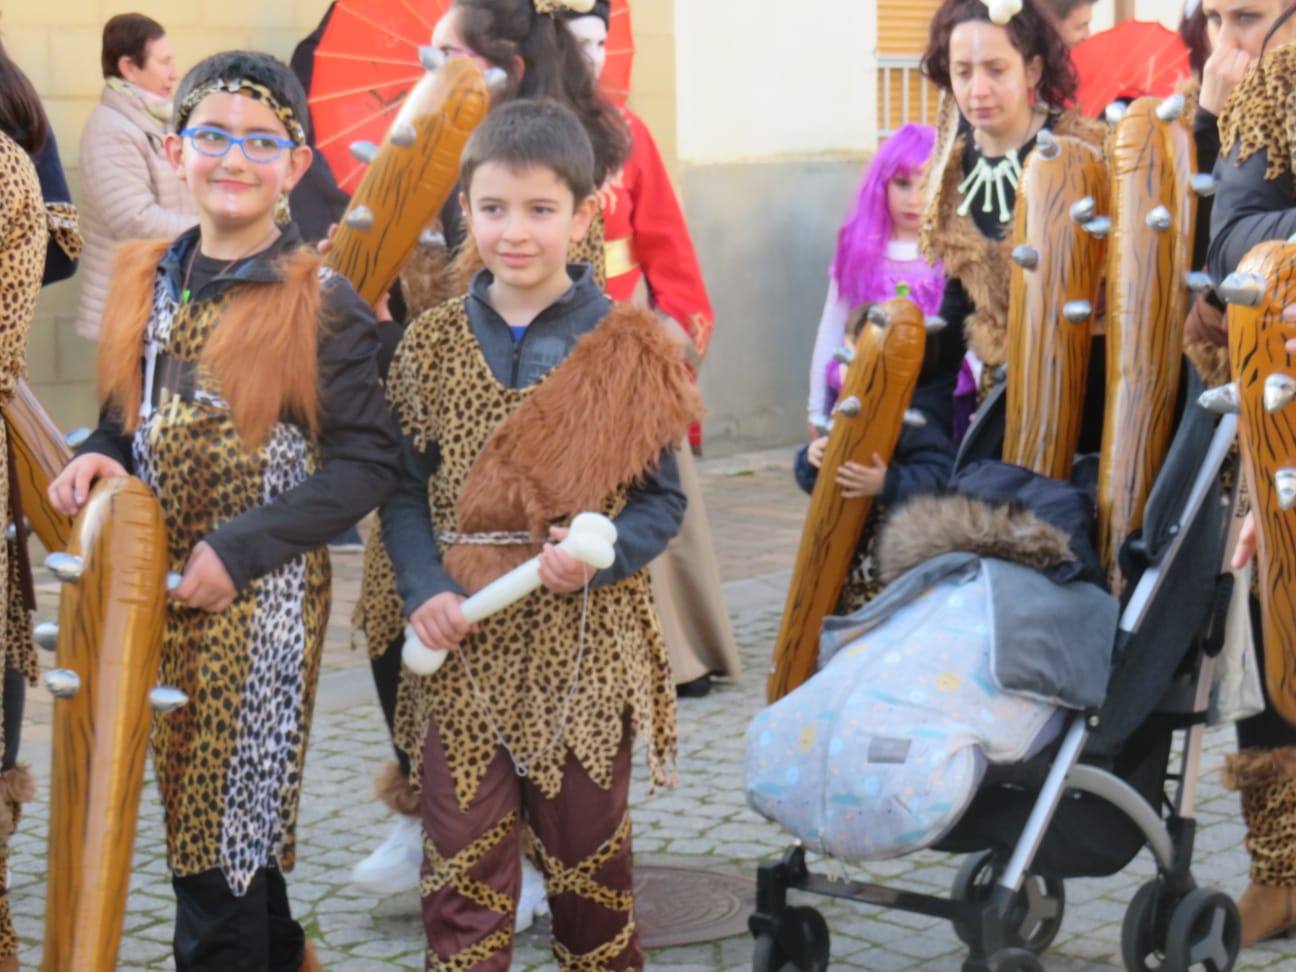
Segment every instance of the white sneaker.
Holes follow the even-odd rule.
[[[515,920],[515,933],[521,933],[530,927],[536,917],[550,914],[543,876],[524,853],[521,859],[521,888]]]
[[[353,868],[351,882],[363,890],[376,894],[389,895],[411,891],[419,887],[422,856],[422,834],[420,818],[397,814],[394,825],[387,836],[372,853]]]

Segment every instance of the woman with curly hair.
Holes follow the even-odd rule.
[[[983,0],[945,0],[933,18],[928,47],[922,61],[924,73],[943,90],[936,146],[929,171],[920,247],[930,262],[942,261],[948,281],[939,313],[950,325],[935,338],[915,400],[959,441],[978,402],[1000,376],[1007,357],[1006,336],[1010,271],[1010,231],[1021,169],[1043,128],[1102,147],[1103,126],[1062,107],[1074,101],[1077,81],[1065,42],[1035,0],[1022,0],[1021,10],[1002,25],[994,23]]]

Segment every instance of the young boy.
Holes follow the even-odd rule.
[[[288,68],[267,55],[235,52],[212,56],[192,69],[180,86],[166,155],[196,200],[200,224],[175,240],[129,244],[117,261],[99,359],[100,390],[105,400],[99,428],[49,489],[53,506],[71,515],[84,504],[94,479],[135,473],[156,491],[165,517],[172,570],[183,572],[165,628],[161,680],[186,692],[189,705],[153,722],[154,763],[162,793],[177,909],[174,949],[177,970],[295,972],[319,967],[290,911],[283,874],[293,866],[301,776],[329,606],[330,575],[325,543],[383,500],[396,481],[396,443],[377,373],[373,316],[347,282],[325,271],[294,227],[275,227],[274,204],[308,169],[305,95]]]
[[[593,151],[576,115],[556,102],[523,100],[496,108],[471,138],[461,163],[462,206],[484,265],[466,296],[441,305],[410,326],[394,360],[387,392],[402,426],[405,473],[395,495],[382,509],[382,527],[410,624],[426,647],[452,651],[438,673],[422,679],[403,670],[396,736],[420,776],[425,856],[421,889],[430,966],[505,971],[510,963],[523,827],[529,829],[548,884],[560,968],[643,969],[633,914],[628,792],[633,735],[647,734],[653,779],[666,784],[675,748],[674,689],[644,566],[663,550],[681,522],[684,504],[672,451],[700,410],[682,353],[649,312],[613,305],[593,282],[589,265],[567,263],[569,248],[582,238],[594,214]],[[615,565],[596,574],[545,541],[562,539],[566,518],[591,508],[613,517],[619,532]],[[543,589],[475,626],[462,617],[463,596],[538,552]]]

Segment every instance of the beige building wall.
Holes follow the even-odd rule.
[[[837,231],[877,134],[877,5],[875,0],[817,0],[812,4],[770,0],[677,0],[675,10],[680,170],[683,201],[716,314],[715,336],[700,379],[708,411],[703,429],[709,454],[794,442],[805,435],[809,362]]]

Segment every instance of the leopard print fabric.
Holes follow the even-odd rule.
[[[290,871],[295,859],[295,829],[303,765],[330,600],[330,570],[326,551],[318,548],[253,581],[226,611],[217,614],[176,606],[168,608],[160,681],[181,688],[192,700],[179,711],[154,718],[151,740],[166,819],[169,867],[181,877],[220,867],[235,894],[243,895],[257,869],[268,866]],[[228,408],[208,375],[200,371],[200,387],[191,400],[172,396],[143,421],[132,442],[136,473],[158,494],[167,527],[169,570],[181,572],[193,547],[217,526],[266,503],[306,479],[318,467],[318,452],[298,426],[280,422],[257,452],[245,451]],[[196,362],[218,319],[223,298],[178,306],[159,277],[148,331],[176,360]]]
[[[394,570],[381,539],[381,529],[373,529],[367,538],[363,554],[361,590],[352,614],[352,626],[364,637],[371,659],[380,656],[403,631],[405,620],[400,599],[396,591]],[[601,290],[606,284],[606,269],[603,218],[599,211],[584,239],[570,248],[568,259],[570,263],[588,263],[593,267],[596,282]],[[443,253],[440,259],[440,271],[433,270],[437,265],[435,256],[424,254],[416,257],[402,278],[403,286],[407,279],[419,281],[410,289],[414,294],[425,295],[444,288],[432,287],[426,278],[429,273],[452,274],[457,264],[447,261]],[[411,305],[411,310],[416,317],[435,308]]]
[[[551,798],[560,791],[563,764],[569,750],[595,782],[607,789],[628,709],[635,730],[649,739],[648,761],[654,783],[672,783],[676,741],[674,685],[646,570],[621,582],[591,591],[584,619],[582,595],[560,595],[542,589],[484,621],[434,675],[421,678],[402,668],[396,715],[395,741],[411,758],[416,786],[422,765],[421,754],[429,720],[433,720],[444,745],[459,805],[466,811],[485,770],[498,751],[501,734],[543,794]],[[404,431],[422,449],[435,442],[441,453],[441,466],[429,485],[429,504],[438,534],[455,529],[457,500],[473,462],[497,426],[525,401],[536,386],[520,389],[505,388],[495,379],[472,333],[463,297],[445,304],[412,324],[399,347],[389,382],[389,399]],[[606,501],[603,512],[613,517],[625,504],[624,487]],[[583,653],[579,644],[583,619],[585,628]]]
[[[0,131],[0,404],[11,400],[19,378],[25,373],[25,357],[28,334],[41,284],[49,232],[38,177],[29,155],[15,142]],[[0,578],[5,582],[4,607],[0,619],[6,664],[35,680],[37,661],[31,635],[31,618],[22,601],[20,578],[16,576],[16,558],[11,543],[0,543]],[[0,422],[0,522],[9,523],[7,426]],[[3,719],[0,711],[0,747],[3,743]]]
[[[839,616],[852,614],[877,597],[883,586],[879,577],[874,553],[878,535],[883,521],[878,505],[874,503],[865,522],[857,548],[852,557],[851,565],[833,613]]]
[[[1243,814],[1247,829],[1245,844],[1251,858],[1251,880],[1255,883],[1273,887],[1296,888],[1296,782],[1288,779],[1268,782],[1243,787],[1240,791]]]
[[[1290,44],[1268,52],[1259,65],[1247,74],[1229,97],[1219,119],[1220,147],[1221,159],[1237,146],[1239,163],[1262,150],[1267,152],[1266,180],[1274,181],[1289,173],[1296,173],[1296,44]]]

